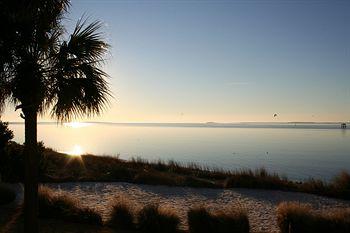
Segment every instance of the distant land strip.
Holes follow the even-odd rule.
[[[87,121],[86,121],[80,123],[94,124],[101,125],[128,126],[151,127],[181,127],[204,128],[290,128],[313,129],[340,129],[343,122],[250,122],[228,123],[207,122],[205,123],[140,123],[112,122]],[[61,125],[61,123],[53,122],[38,122],[38,125]],[[10,122],[8,123],[14,125],[19,124],[24,124],[24,122]],[[350,123],[346,122],[350,127]],[[346,128],[349,129],[349,127]]]

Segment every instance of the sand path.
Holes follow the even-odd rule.
[[[96,208],[103,216],[105,220],[110,212],[113,198],[119,196],[126,196],[131,200],[141,204],[147,204],[153,202],[158,203],[164,207],[174,209],[181,218],[183,228],[187,226],[186,215],[188,209],[194,206],[204,204],[214,209],[217,208],[221,209],[232,205],[239,206],[247,211],[251,226],[253,232],[269,232],[273,233],[278,232],[276,220],[276,206],[283,201],[295,201],[312,205],[312,207],[318,210],[328,210],[333,208],[342,207],[350,208],[350,202],[336,199],[327,198],[309,194],[266,190],[240,189],[218,189],[198,188],[145,185],[125,183],[101,183],[88,182],[84,183],[73,183],[45,184],[51,188],[57,189],[63,192],[67,192],[78,199],[82,205]]]

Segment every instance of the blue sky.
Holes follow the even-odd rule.
[[[209,121],[226,122],[249,121],[350,121],[350,1],[271,1],[112,1],[72,0],[72,7],[65,23],[71,28],[83,13],[93,19],[98,19],[103,22],[105,35],[112,48],[105,68],[112,77],[110,81],[115,99],[111,100],[111,105],[104,115],[92,120],[123,122],[204,122]],[[18,114],[9,109],[2,118],[6,120],[19,120]],[[278,113],[278,118],[273,118],[273,113]],[[40,120],[50,120],[46,116]]]

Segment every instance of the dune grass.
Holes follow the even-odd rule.
[[[39,189],[38,201],[39,205],[39,218],[51,218],[64,220],[70,222],[84,223],[88,224],[97,225],[102,225],[102,218],[99,213],[90,208],[80,206],[79,202],[71,197],[67,195],[63,194],[58,194],[49,188],[41,186]]]
[[[346,172],[342,171],[339,175],[335,176],[331,182],[327,183],[319,180],[311,179],[302,183],[297,186],[297,190],[303,192],[316,194],[331,197],[345,199],[350,200],[350,174]]]
[[[128,161],[115,157],[90,155],[90,154],[74,157],[43,147],[40,165],[40,182],[82,182],[86,181],[91,182],[116,182],[120,181],[125,182],[157,185],[180,186],[211,188],[244,188],[267,189],[302,192],[350,200],[350,174],[345,172],[341,173],[330,182],[326,182],[319,180],[311,179],[301,182],[293,181],[274,173],[270,173],[265,169],[249,170],[245,169],[241,170],[230,171],[202,166],[191,163],[189,164],[184,164],[172,161],[167,162],[161,161],[152,162],[139,158],[135,158]],[[12,151],[17,151],[20,153],[22,145],[15,143],[11,143]],[[18,172],[11,172],[17,175]]]
[[[1,183],[0,184],[0,205],[2,205],[10,203],[15,200],[16,196],[15,192],[6,186],[5,184]]]
[[[172,211],[161,207],[157,204],[150,204],[145,206],[137,213],[137,217],[138,229],[143,232],[150,233],[174,233],[179,232],[179,226],[180,220],[178,216]]]
[[[249,225],[249,221],[246,213],[240,209],[232,207],[224,210],[211,212],[205,207],[201,206],[202,207],[196,207],[188,211],[188,217],[189,233],[210,233],[214,232],[219,233],[249,233],[250,226]]]
[[[39,189],[38,196],[39,213],[40,225],[43,229],[47,228],[45,231],[43,230],[40,232],[61,232],[62,226],[47,226],[46,221],[60,221],[64,223],[64,225],[75,224],[75,223],[84,225],[85,226],[87,225],[93,228],[100,227],[103,223],[100,214],[92,209],[83,207],[79,203],[79,201],[65,194],[61,194],[56,191],[46,187],[40,185]],[[23,205],[21,205],[16,208],[3,226],[0,225],[0,232],[9,233],[25,232],[24,226],[23,213]]]
[[[107,225],[114,229],[119,230],[132,230],[136,229],[136,213],[137,209],[136,208],[137,204],[130,201],[128,198],[124,197],[119,197],[114,200],[114,202],[112,205],[112,211],[108,220],[106,224]]]
[[[233,172],[225,179],[224,186],[226,188],[240,187],[249,188],[272,189],[291,190],[296,189],[296,183],[288,180],[287,178],[282,177],[276,173],[271,174],[265,168],[261,168],[254,171],[253,170],[243,169],[239,171]]]
[[[180,219],[173,211],[165,209],[157,204],[151,203],[142,207],[138,204],[131,201],[126,197],[117,197],[113,202],[112,207],[112,211],[106,225],[116,230],[136,230],[141,232],[150,233],[174,233],[179,232],[179,227]]]
[[[310,206],[303,204],[292,202],[283,202],[278,206],[277,211],[277,219],[278,223],[281,233],[301,233],[299,232],[308,233],[346,233],[350,232],[350,209],[335,209],[326,213],[317,213],[312,210]]]

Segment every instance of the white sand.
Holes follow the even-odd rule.
[[[66,192],[77,198],[84,206],[92,207],[99,211],[103,216],[105,220],[111,211],[111,203],[114,197],[121,196],[127,197],[131,200],[141,204],[146,204],[154,202],[168,208],[174,209],[181,218],[183,228],[187,225],[186,218],[187,210],[191,207],[204,204],[214,209],[221,209],[232,205],[239,206],[247,211],[251,226],[253,232],[278,232],[275,213],[277,204],[283,201],[295,201],[309,204],[314,208],[318,210],[328,210],[333,208],[342,207],[350,208],[350,202],[336,199],[327,198],[309,194],[278,191],[249,189],[217,189],[199,188],[177,187],[146,185],[123,183],[100,183],[89,182],[85,183],[72,183],[46,184],[46,186]]]

